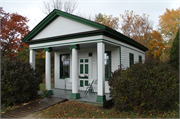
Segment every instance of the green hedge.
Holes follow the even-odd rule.
[[[38,72],[33,70],[29,64],[30,63],[26,63],[22,62],[19,60],[2,59],[1,64],[1,103],[5,105],[10,105],[25,102],[32,100],[37,98],[37,92],[39,89],[39,85],[42,81],[43,79],[42,74],[41,74]]]
[[[139,64],[134,64],[131,68],[127,68],[127,69],[128,70],[124,71],[120,68],[113,73],[112,72],[112,76],[109,81],[110,89],[110,96],[112,97],[115,104],[116,109],[125,110],[123,109],[144,110],[166,110],[174,108],[178,108],[177,101],[178,103],[179,97],[178,89],[179,77],[177,69],[176,71],[170,64],[154,61],[151,62],[145,62],[144,64],[138,63]]]

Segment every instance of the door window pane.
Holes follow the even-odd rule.
[[[60,72],[61,72],[60,75],[61,78],[65,78],[70,77],[70,57],[67,53],[66,55],[60,55],[60,66],[61,64],[60,69],[61,67]]]
[[[104,59],[105,67],[105,78],[109,78],[111,75],[111,52],[106,52],[104,53],[104,57],[105,61]]]
[[[80,74],[83,74],[83,64],[80,64]]]

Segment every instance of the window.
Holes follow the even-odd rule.
[[[89,59],[87,58],[80,58],[79,62],[80,61],[79,65],[80,63],[79,70],[79,75],[80,73],[79,78],[81,78],[88,79],[89,71],[88,72],[89,68],[88,70],[89,66]]]
[[[139,63],[142,63],[142,56],[139,55]]]
[[[68,54],[64,54],[60,55],[60,78],[62,79],[71,77],[70,76],[70,55]]]
[[[105,61],[104,59],[105,67],[105,81],[109,81],[108,80],[111,75],[111,52],[109,51],[104,53],[104,57]]]
[[[129,57],[130,67],[134,64],[134,54],[133,53],[129,53]]]

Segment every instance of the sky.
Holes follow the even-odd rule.
[[[118,17],[121,15],[119,14],[124,14],[125,10],[134,11],[135,13],[136,14],[141,15],[144,13],[148,15],[149,15],[149,20],[154,23],[153,24],[153,29],[157,31],[158,20],[159,22],[159,16],[164,14],[166,10],[166,8],[171,9],[177,9],[180,5],[180,0],[77,0],[78,4],[78,5],[77,9],[72,13],[75,14],[79,13],[84,14],[87,16],[96,16],[94,15],[100,13],[108,15],[113,15],[114,17]],[[48,0],[0,0],[0,6],[4,8],[2,9],[6,12],[13,13],[17,13],[27,17],[30,20],[28,24],[31,30],[47,15],[42,12],[43,6],[43,1],[50,1]],[[120,20],[120,24],[122,23]]]

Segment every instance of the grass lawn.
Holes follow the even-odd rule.
[[[114,108],[114,107],[108,109],[96,106],[85,104],[74,101],[65,101],[67,102],[60,103],[50,107],[41,111],[36,113],[35,115],[41,115],[41,118],[177,118],[179,117],[179,113],[178,110],[173,110],[166,112],[160,112],[156,113],[152,112],[149,112],[145,114],[136,113],[131,111],[125,112],[127,111],[116,111]]]
[[[38,86],[40,86],[40,91],[47,89],[45,87],[45,83],[42,83]],[[51,89],[54,88],[54,83],[51,83]]]

